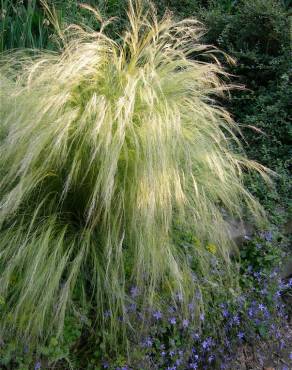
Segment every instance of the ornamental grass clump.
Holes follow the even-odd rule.
[[[262,210],[242,184],[243,170],[253,168],[263,172],[263,168],[231,149],[240,146],[235,133],[236,127],[231,117],[216,101],[216,96],[222,96],[230,88],[222,82],[226,75],[216,57],[216,51],[213,47],[201,44],[202,25],[190,19],[175,23],[168,13],[159,21],[153,8],[146,10],[140,2],[129,3],[129,26],[118,43],[106,36],[105,25],[96,9],[92,9],[101,22],[100,32],[74,25],[60,33],[62,46],[59,52],[21,50],[2,55],[0,72],[2,87],[1,135],[0,156],[1,160],[0,201],[0,294],[3,300],[1,319],[2,333],[16,330],[19,336],[44,337],[57,328],[60,335],[67,310],[79,311],[90,302],[98,328],[105,326],[105,312],[112,319],[103,334],[115,333],[121,325],[127,323],[128,281],[141,292],[145,302],[159,304],[159,291],[182,295],[186,302],[192,299],[199,286],[192,274],[191,258],[195,259],[206,279],[212,279],[204,269],[208,242],[216,246],[214,250],[229,265],[229,240],[221,208],[240,216],[244,203],[257,216]],[[194,244],[186,251],[174,243],[176,227],[191,231],[201,242]],[[197,310],[203,310],[203,302],[199,302]]]

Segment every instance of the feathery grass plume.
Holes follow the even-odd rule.
[[[99,32],[72,25],[62,36],[63,48],[59,53],[44,51],[35,53],[19,51],[1,56],[0,74],[3,87],[0,156],[1,160],[0,201],[0,294],[7,304],[2,308],[1,323],[2,330],[17,330],[19,335],[43,337],[57,327],[61,335],[66,309],[77,309],[75,297],[80,293],[95,307],[98,327],[104,324],[105,310],[110,312],[110,326],[104,335],[118,331],[120,315],[127,322],[126,306],[129,299],[127,292],[129,280],[140,289],[146,303],[155,302],[161,288],[180,293],[187,299],[192,299],[198,283],[194,282],[188,256],[193,255],[208,280],[209,272],[204,270],[206,252],[198,245],[188,249],[188,255],[174,241],[175,225],[191,230],[202,242],[211,242],[217,246],[217,253],[229,264],[229,240],[221,210],[222,206],[233,214],[240,215],[244,202],[257,217],[262,209],[242,185],[242,170],[254,168],[264,173],[263,167],[232,151],[231,146],[240,146],[235,134],[236,127],[229,114],[216,103],[215,96],[222,95],[230,88],[223,83],[225,73],[216,58],[217,49],[201,43],[202,25],[191,18],[177,23],[167,14],[159,21],[152,7],[145,8],[140,1],[129,2],[129,26],[119,44],[105,35],[103,22]],[[9,94],[4,91],[9,84]]]

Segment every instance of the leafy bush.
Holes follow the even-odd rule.
[[[267,189],[259,178],[254,175],[248,179],[249,187],[273,215],[278,212],[280,207],[287,209],[291,200],[291,178],[288,173],[291,166],[291,128],[289,114],[289,104],[291,100],[292,91],[289,79],[291,65],[290,50],[289,21],[288,12],[281,2],[269,0],[239,1],[228,11],[222,7],[221,2],[217,2],[206,10],[201,11],[201,16],[207,27],[206,41],[218,46],[237,60],[236,66],[227,67],[229,71],[236,76],[235,80],[246,86],[247,89],[231,92],[232,98],[229,103],[229,109],[234,115],[235,119],[242,127],[242,131],[248,144],[245,148],[249,156],[268,166],[280,175],[276,180],[276,189]]]
[[[141,290],[146,303],[159,302],[159,291],[182,294],[187,302],[201,286],[193,279],[189,256],[193,257],[207,279],[209,270],[205,261],[205,249],[192,245],[187,253],[174,243],[176,227],[189,231],[205,244],[212,244],[228,266],[230,243],[222,214],[222,206],[234,214],[240,214],[243,200],[256,216],[261,216],[261,208],[242,185],[242,170],[255,168],[264,174],[264,168],[231,151],[231,144],[240,146],[234,133],[235,124],[224,109],[215,104],[214,97],[229,89],[219,77],[226,75],[215,59],[209,61],[216,50],[198,43],[201,32],[199,24],[191,20],[174,23],[169,14],[159,23],[152,11],[147,12],[137,3],[137,8],[130,6],[128,31],[124,34],[121,46],[104,34],[102,22],[100,33],[72,25],[69,34],[60,33],[64,50],[59,53],[41,52],[32,54],[20,51],[4,56],[1,61],[1,74],[10,79],[10,83],[3,79],[4,92],[8,84],[10,93],[3,96],[4,116],[2,123],[3,138],[0,149],[3,177],[1,181],[0,293],[4,302],[1,319],[2,333],[16,330],[19,336],[46,338],[54,329],[61,335],[68,307],[81,313],[90,301],[95,311],[97,328],[101,328],[104,341],[113,344],[125,337],[116,335],[121,325],[118,318],[123,317],[122,323],[128,323],[126,308],[129,298],[127,291],[129,281]],[[109,310],[111,319],[106,331],[104,315]],[[200,60],[189,57],[200,52]],[[202,301],[197,310],[204,310]],[[98,11],[91,9],[99,19]]]

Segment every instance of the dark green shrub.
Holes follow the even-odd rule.
[[[229,107],[238,123],[242,126],[242,130],[247,142],[246,149],[250,156],[273,169],[278,173],[279,177],[275,179],[276,189],[267,189],[262,182],[254,177],[247,179],[255,193],[271,211],[275,208],[275,202],[285,208],[291,201],[289,195],[291,184],[289,176],[289,166],[291,169],[291,146],[292,140],[290,120],[292,115],[289,106],[291,101],[292,91],[289,76],[291,68],[289,26],[289,19],[287,10],[281,2],[272,0],[249,0],[236,2],[228,12],[221,2],[215,2],[209,9],[200,11],[201,18],[205,23],[208,31],[205,37],[207,41],[218,46],[236,59],[237,63],[234,67],[226,66],[230,72],[235,75],[234,82],[244,85],[247,89],[232,92]]]
[[[40,1],[36,0],[25,2],[21,1],[1,0],[0,3],[0,51],[16,48],[44,48],[48,45],[49,39],[49,35],[52,31],[43,11]]]

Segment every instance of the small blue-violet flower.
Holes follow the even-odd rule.
[[[241,341],[244,337],[244,333],[242,332],[238,332],[237,336]]]
[[[162,313],[159,311],[157,311],[153,313],[153,317],[157,320],[161,319],[162,317]]]
[[[169,319],[170,324],[175,325],[176,323],[176,319],[177,318],[173,317]]]
[[[132,297],[134,298],[138,296],[139,294],[139,289],[135,286],[133,286],[130,291]]]
[[[182,324],[184,328],[187,328],[189,325],[189,320],[185,319],[184,319]]]

